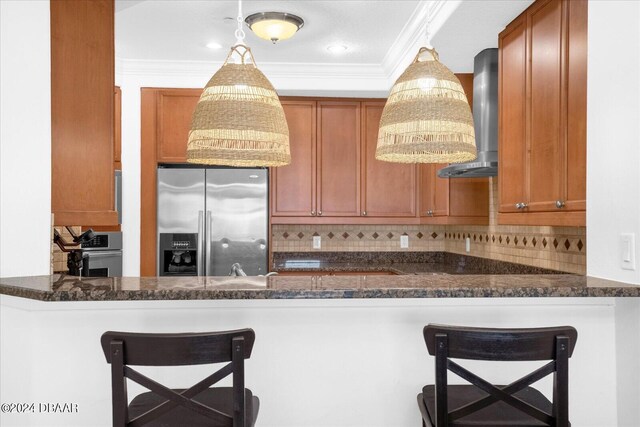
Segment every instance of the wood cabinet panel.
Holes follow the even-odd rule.
[[[289,133],[291,156],[291,161],[289,165],[271,169],[271,211],[273,216],[315,216],[316,210],[316,101],[282,101],[283,106],[289,129]]]
[[[50,3],[51,25],[51,97],[52,199],[51,204],[55,225],[117,225],[117,215],[114,208],[114,0],[97,0],[92,2],[66,1],[55,1]]]
[[[379,123],[385,103],[384,101],[362,103],[362,180],[363,189],[362,216],[387,217],[393,217],[416,216],[416,164],[402,164],[379,161],[375,159],[378,135]]]
[[[488,218],[489,212],[489,178],[460,178],[458,179],[450,179],[449,188],[449,215],[452,217],[469,217]]]
[[[499,181],[500,213],[497,220],[502,224],[565,225],[585,226],[586,202],[586,135],[587,1],[537,0],[499,35],[500,54],[499,133]],[[522,133],[524,123],[524,146],[514,143]],[[523,74],[522,67],[513,65],[522,63],[523,58],[528,65]],[[527,208],[515,209],[515,203],[525,203]],[[527,92],[525,97],[519,95],[523,89]],[[520,42],[514,44],[515,34]],[[520,110],[524,104],[524,115]],[[526,42],[521,41],[524,33]]]
[[[441,217],[449,215],[449,187],[450,179],[437,178],[437,172],[444,167],[448,166],[448,164],[419,164],[420,174],[420,183],[419,187],[420,199],[420,210],[419,212],[421,217]]]
[[[565,210],[586,210],[586,173],[587,85],[587,22],[588,4],[587,0],[573,0],[567,3],[568,22],[567,83],[567,147],[565,159],[567,172],[566,181]]]
[[[530,112],[528,146],[528,211],[553,211],[557,209],[555,205],[556,201],[561,199],[561,177],[563,172],[564,156],[562,149],[564,142],[562,131],[563,120],[562,71],[563,73],[562,49],[562,5],[560,0],[550,0],[536,3],[528,14],[529,42],[530,58],[527,88],[529,88]]]
[[[191,127],[191,119],[202,90],[166,89],[158,91],[157,110],[157,125],[158,137],[157,135],[158,162],[173,163],[182,163],[186,162],[186,151],[188,139],[188,135]]]
[[[360,216],[360,102],[344,101],[329,102],[321,101],[318,105],[318,187],[318,216]]]
[[[499,211],[504,212],[515,212],[517,203],[525,202],[526,146],[525,126],[526,122],[525,108],[526,102],[526,20],[524,14],[510,24],[499,36],[499,124],[498,149],[499,163],[498,183],[499,189]]]

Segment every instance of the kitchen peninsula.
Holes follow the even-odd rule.
[[[435,264],[399,263],[389,266],[374,265],[368,275],[364,264],[356,265],[361,273],[331,276],[335,263],[305,274],[262,277],[167,277],[79,278],[59,275],[0,279],[2,362],[15,367],[2,378],[13,399],[36,401],[57,396],[59,400],[79,403],[78,414],[61,414],[55,418],[41,414],[4,414],[9,425],[109,426],[110,403],[109,368],[101,354],[98,337],[107,330],[136,330],[172,332],[220,330],[250,327],[256,331],[256,346],[247,367],[247,383],[261,398],[261,426],[285,427],[342,426],[410,426],[418,422],[414,399],[423,384],[433,380],[433,373],[420,331],[428,323],[526,327],[571,324],[580,335],[570,369],[571,424],[578,426],[615,426],[620,408],[633,407],[640,395],[632,373],[640,345],[640,286],[596,278],[567,274],[434,274]],[[184,387],[206,372],[207,366],[163,379]],[[528,362],[509,371],[488,371],[495,381],[510,381],[534,365]],[[130,394],[142,391],[133,383]],[[540,386],[550,392],[549,383]]]

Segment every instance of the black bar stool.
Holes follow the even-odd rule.
[[[256,334],[251,328],[242,330],[204,333],[155,334],[118,332],[105,332],[100,339],[107,362],[111,364],[112,385],[113,427],[161,426],[254,427],[260,402],[244,384],[244,360],[250,357]],[[128,365],[147,366],[175,366],[208,364],[230,362],[214,373],[188,389],[170,389],[133,369]],[[126,383],[128,378],[152,391],[137,395],[128,405]],[[233,387],[210,387],[231,373],[233,377]]]
[[[422,427],[481,427],[510,426],[529,427],[545,426],[566,427],[570,426],[568,418],[568,359],[572,355],[577,338],[577,331],[570,326],[526,329],[497,329],[462,327],[429,324],[423,330],[424,338],[430,355],[435,355],[435,384],[425,386],[418,396],[418,403],[422,417]],[[449,358],[495,361],[534,361],[551,360],[546,365],[508,385],[493,385],[454,362]],[[553,402],[549,401],[543,394],[529,385],[545,377],[553,372]],[[454,373],[473,385],[447,385],[447,371]]]

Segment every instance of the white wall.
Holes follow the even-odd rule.
[[[4,1],[0,2],[0,277],[37,275],[50,274],[51,174],[50,33],[49,19],[49,1]]]
[[[434,360],[428,353],[422,337],[422,327],[429,323],[525,327],[571,324],[580,331],[570,366],[570,420],[574,427],[638,427],[639,418],[627,424],[617,423],[614,298],[502,298],[335,300],[300,300],[43,302],[1,295],[0,300],[0,330],[3,344],[0,348],[0,391],[5,402],[72,402],[78,404],[79,412],[70,414],[22,413],[0,413],[0,425],[9,427],[30,426],[98,427],[110,425],[110,371],[99,344],[99,336],[108,329],[147,332],[209,331],[252,327],[256,333],[256,343],[246,368],[246,383],[262,401],[257,425],[264,427],[409,427],[421,425],[416,396],[424,385],[434,381]],[[542,365],[538,362],[514,362],[508,366],[478,361],[462,361],[463,365],[498,384],[506,384]],[[188,387],[213,372],[211,364],[198,367],[176,368],[141,367],[141,371],[172,387]],[[552,393],[551,378],[547,377],[535,385],[550,397]],[[626,397],[624,409],[628,412],[637,406],[637,395]],[[141,392],[142,388],[129,381],[129,398]],[[450,383],[462,383],[460,379],[450,373]],[[27,356],[20,350],[26,347],[30,349]]]
[[[588,66],[587,221],[587,275],[640,284],[640,1],[589,1],[588,44],[589,59]],[[620,233],[635,233],[636,247],[636,271],[624,270],[620,267],[621,250],[619,240]]]

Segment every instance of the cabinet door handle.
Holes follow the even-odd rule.
[[[316,211],[314,210],[311,211],[311,216],[316,216]]]
[[[322,211],[318,211],[318,216],[322,216]]]
[[[557,200],[555,203],[556,207],[559,209],[565,207],[565,202],[561,200]]]
[[[427,216],[433,216],[433,210],[428,210],[426,213]]]
[[[521,209],[522,207],[522,203],[516,203],[515,206],[516,209]]]
[[[367,214],[366,210],[365,212],[364,210],[362,213],[363,216],[366,216]]]

